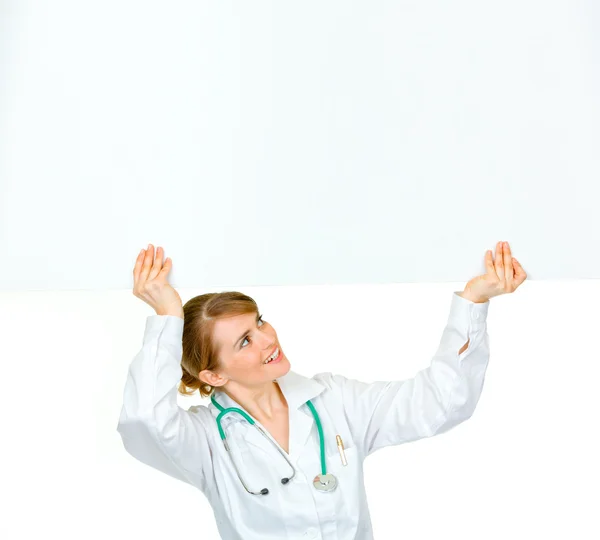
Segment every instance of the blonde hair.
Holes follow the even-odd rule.
[[[209,293],[197,296],[188,301],[183,305],[184,315],[184,321],[182,343],[183,348],[181,364],[183,374],[178,389],[181,394],[189,395],[198,390],[202,397],[210,397],[216,388],[198,379],[199,373],[204,370],[215,370],[219,368],[218,355],[220,349],[213,336],[213,330],[217,319],[238,315],[254,313],[258,314],[258,306],[252,298],[235,290],[217,293]]]

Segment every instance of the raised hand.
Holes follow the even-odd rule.
[[[508,242],[498,242],[496,246],[496,255],[494,260],[492,257],[492,251],[487,251],[485,257],[486,273],[480,276],[475,277],[466,284],[464,294],[478,302],[484,302],[495,296],[514,292],[525,280],[527,275],[520,263],[512,256]]]
[[[152,307],[158,315],[175,315],[183,318],[182,300],[177,292],[168,282],[168,274],[172,267],[171,259],[167,258],[163,264],[164,251],[159,246],[156,251],[156,259],[154,259],[154,247],[150,243],[147,250],[142,249],[136,261],[133,272],[134,280],[133,294]]]

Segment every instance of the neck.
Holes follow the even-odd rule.
[[[283,413],[287,413],[287,402],[277,382],[272,381],[260,387],[250,387],[237,383],[233,381],[229,381],[221,390],[242,407],[252,416],[260,421],[262,419],[271,420]]]

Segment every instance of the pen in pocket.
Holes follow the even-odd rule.
[[[341,461],[342,459],[342,463],[345,467],[347,464],[346,456],[345,454],[343,442],[340,436],[336,434],[336,439],[338,448],[340,453]]]

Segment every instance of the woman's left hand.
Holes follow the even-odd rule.
[[[470,298],[477,299],[478,302],[484,302],[495,296],[514,292],[525,280],[527,275],[518,261],[511,256],[510,248],[506,242],[504,247],[502,242],[498,242],[496,249],[496,257],[493,261],[491,251],[487,251],[485,257],[486,273],[471,280],[465,286],[465,294]]]

